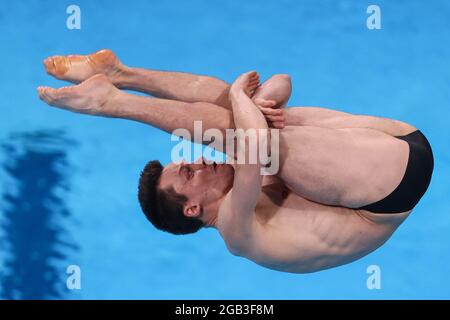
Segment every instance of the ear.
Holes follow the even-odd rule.
[[[198,204],[186,203],[183,209],[183,212],[186,217],[198,217],[201,213],[201,206]]]

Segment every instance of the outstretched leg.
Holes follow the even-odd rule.
[[[59,79],[77,83],[84,81],[96,74],[104,74],[118,88],[135,90],[150,94],[155,97],[186,102],[209,102],[231,110],[231,104],[228,97],[230,85],[223,81],[213,77],[177,72],[168,72],[129,67],[122,64],[113,52],[105,49],[89,55],[54,56],[47,58],[44,62],[45,68],[49,74]],[[288,75],[275,75],[266,81],[255,93],[255,97],[275,101],[279,105],[286,104],[291,92],[291,83]]]
[[[127,119],[142,122],[153,126],[170,133],[177,129],[183,128],[189,130],[193,139],[194,135],[194,121],[202,121],[202,131],[214,128],[226,133],[224,129],[235,128],[231,111],[213,104],[205,102],[198,102],[192,103],[134,95],[118,89],[113,85],[105,75],[97,74],[78,85],[55,89],[47,87],[38,87],[39,97],[50,105],[74,112],[93,115]],[[195,141],[199,142],[210,143],[210,141]]]

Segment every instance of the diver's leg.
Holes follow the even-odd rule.
[[[311,126],[334,129],[353,128],[369,128],[375,130],[380,131],[392,136],[403,136],[417,130],[415,127],[404,122],[386,118],[364,115],[356,115],[348,113],[325,108],[315,107],[290,107],[285,110],[285,126]]]
[[[408,162],[409,148],[407,143],[382,132],[366,128],[357,128],[335,129],[310,126],[288,126],[280,132],[279,159],[279,176],[293,192],[310,200],[325,204],[356,208],[375,202],[385,197],[395,189],[402,179]]]
[[[79,83],[98,73],[105,74],[113,84],[119,88],[128,89],[144,92],[160,98],[190,102],[209,102],[231,109],[231,104],[228,98],[229,84],[214,77],[177,72],[168,72],[129,67],[122,64],[111,50],[101,50],[89,55],[54,56],[47,58],[44,62],[47,72],[59,79]],[[274,75],[258,88],[255,93],[256,97],[275,101],[279,105],[285,104],[290,97],[291,87],[289,75]]]
[[[198,102],[192,103],[134,95],[118,89],[111,83],[105,75],[99,74],[92,77],[78,85],[56,89],[45,87],[38,88],[40,98],[50,105],[74,112],[99,116],[128,119],[145,123],[170,133],[177,129],[184,129],[190,132],[191,140],[195,138],[194,121],[201,121],[201,140],[205,129],[217,129],[225,137],[225,129],[235,128],[231,111],[217,105],[205,102]],[[225,145],[216,145],[217,149],[224,150]],[[196,142],[208,144],[210,140]]]
[[[275,74],[259,86],[252,98],[254,101],[258,99],[271,100],[275,101],[277,107],[285,107],[287,104],[292,92],[292,85],[290,76],[286,74]]]
[[[173,72],[157,71],[139,68],[128,68],[122,78],[122,84],[124,88],[145,92],[160,98],[190,102],[207,102],[216,104],[231,110],[231,103],[229,99],[229,93],[230,85],[223,81],[214,77],[177,72]],[[271,77],[256,89],[253,98],[261,98],[274,101],[279,107],[286,104],[291,94],[291,81],[289,76],[284,74],[276,74]]]

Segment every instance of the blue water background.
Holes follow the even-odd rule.
[[[23,1],[1,0],[0,8],[0,298],[117,299],[348,299],[389,299],[450,298],[449,264],[450,260],[450,128],[450,1],[376,1],[381,8],[382,30],[368,30],[366,25],[368,1],[329,0],[315,1],[180,1]],[[37,99],[37,85],[62,86],[61,82],[46,76],[41,61],[49,55],[92,52],[102,48],[111,48],[128,65],[161,70],[173,70],[212,75],[231,82],[241,72],[256,69],[264,79],[278,72],[292,75],[294,89],[290,105],[307,105],[329,107],[349,112],[401,119],[420,128],[431,142],[435,156],[435,171],[430,189],[413,213],[384,246],[357,262],[314,274],[298,275],[272,271],[230,254],[216,231],[205,230],[193,235],[178,237],[156,231],[140,212],[136,194],[139,172],[149,159],[169,162],[171,147],[170,136],[146,125],[122,120],[88,117],[51,108]],[[66,267],[71,264],[80,265],[82,272],[82,289],[70,291],[65,287]],[[82,30],[66,29],[66,7],[76,3],[82,11]],[[380,265],[382,272],[382,290],[368,290],[366,268],[372,264]]]

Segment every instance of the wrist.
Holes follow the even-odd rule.
[[[231,88],[229,93],[229,97],[231,101],[235,101],[241,99],[242,95],[245,95],[245,92],[241,89],[239,89]]]

